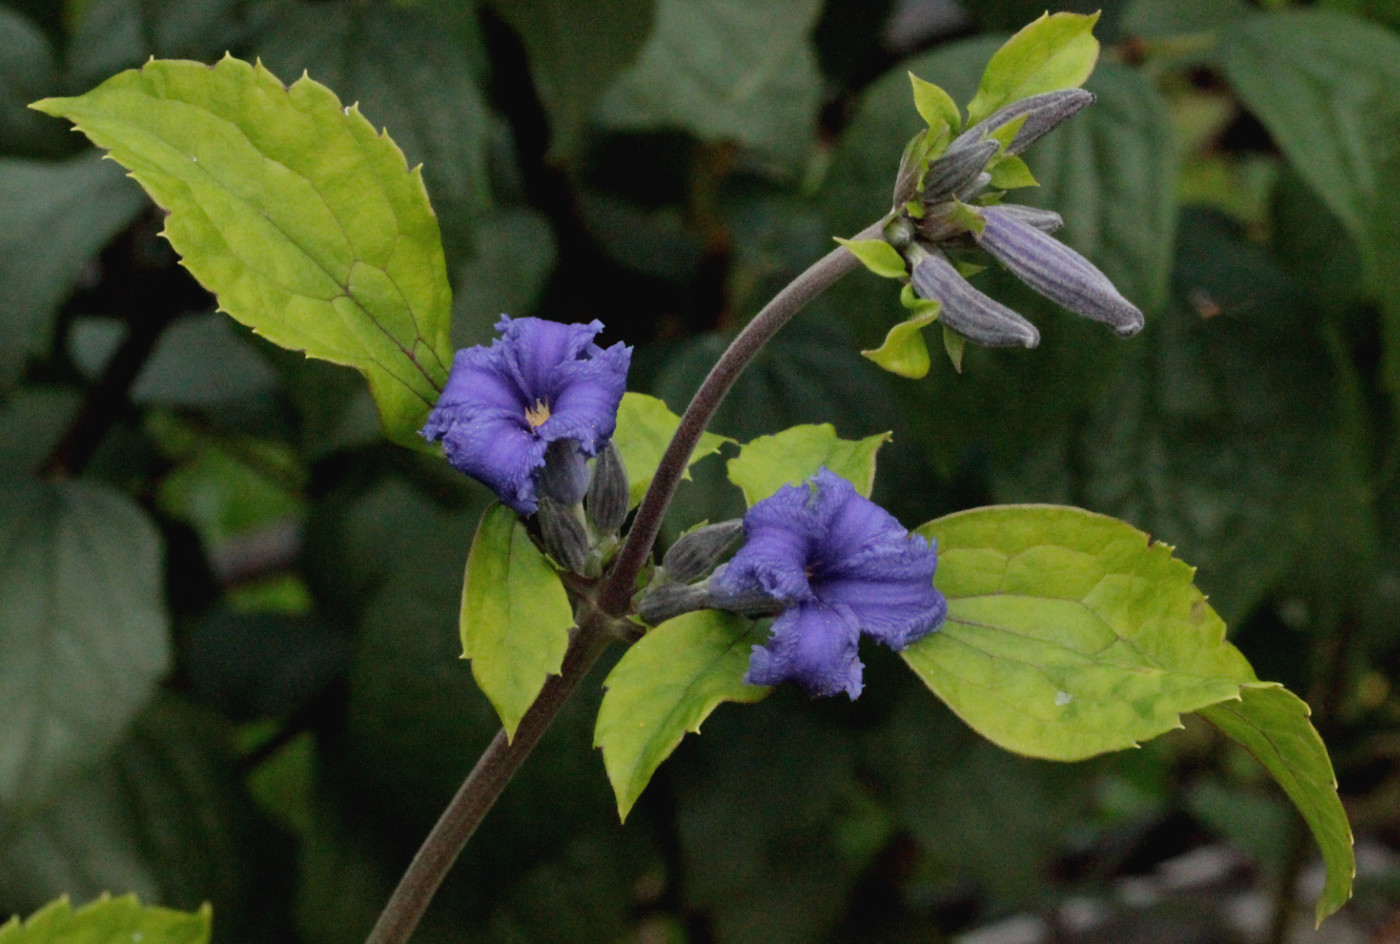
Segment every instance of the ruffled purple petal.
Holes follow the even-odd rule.
[[[603,350],[589,344],[594,353],[590,358],[566,361],[557,367],[554,374],[554,388],[550,402],[551,416],[539,429],[539,434],[547,440],[574,439],[585,455],[592,457],[615,431],[616,417],[625,389],[632,349],[620,343]]]
[[[844,691],[853,701],[862,691],[862,664],[858,657],[859,629],[854,615],[847,607],[806,603],[787,609],[774,621],[770,638],[766,645],[754,647],[745,681],[751,684],[776,685],[784,681],[795,681],[813,696],[828,696]]]
[[[441,436],[446,457],[454,468],[482,482],[492,489],[503,503],[522,516],[534,514],[537,509],[537,472],[543,465],[547,444],[521,423],[514,413],[491,408],[478,412],[471,420],[452,423]]]
[[[476,410],[493,408],[519,412],[523,419],[523,411],[531,404],[505,368],[505,354],[498,344],[491,347],[476,347],[459,350],[454,357],[448,379],[422,434],[431,440],[442,438],[428,431],[447,428],[454,419],[469,419]]]
[[[816,522],[810,506],[812,495],[810,486],[804,485],[785,486],[772,496],[754,504],[744,518],[745,543],[723,570],[715,575],[711,583],[720,595],[738,599],[751,598],[757,591],[781,603],[793,603],[814,599],[807,572],[817,534]]]
[[[557,393],[560,380],[558,369],[560,365],[577,360],[592,344],[593,338],[604,329],[602,323],[596,320],[586,324],[564,324],[530,317],[513,319],[503,316],[496,326],[503,334],[497,345],[505,351],[505,367],[532,405],[536,399],[551,403]]]

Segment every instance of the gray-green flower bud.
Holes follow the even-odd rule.
[[[991,140],[973,143],[956,151],[950,150],[941,157],[930,163],[924,178],[923,203],[930,204],[945,201],[964,191],[978,180],[987,162],[999,149],[999,143]]]
[[[743,523],[740,518],[700,527],[680,537],[667,552],[662,561],[662,567],[670,579],[684,583],[689,583],[711,570],[718,561],[737,541],[743,535]]]
[[[575,508],[563,505],[548,497],[540,497],[537,515],[546,552],[570,572],[582,574],[586,566],[589,550],[589,542],[584,526],[575,514]]]
[[[1014,155],[1023,151],[1041,137],[1096,100],[1096,96],[1082,89],[1064,89],[1031,96],[1009,104],[960,134],[949,146],[950,153],[980,142],[992,133],[1024,115],[1025,120],[1004,152]]]
[[[905,253],[912,266],[911,282],[917,295],[941,303],[939,320],[949,328],[976,344],[992,347],[1020,346],[1034,349],[1041,339],[1036,328],[1017,313],[974,288],[941,252],[914,244]]]
[[[1078,253],[1001,207],[989,206],[981,209],[986,226],[976,237],[981,246],[1033,290],[1075,313],[1110,326],[1121,336],[1129,336],[1138,332],[1144,325],[1143,313],[1124,298],[1104,274]]]
[[[619,531],[627,514],[629,502],[629,484],[626,470],[614,443],[610,440],[599,451],[594,463],[593,475],[586,498],[587,513],[594,526],[600,533],[611,535]]]
[[[640,597],[637,607],[637,615],[645,622],[652,626],[656,626],[670,619],[688,612],[712,607],[710,594],[706,586],[694,586],[682,583],[668,583],[651,588]]]
[[[998,205],[998,211],[1012,217],[1016,218],[1040,231],[1048,234],[1056,231],[1063,226],[1063,218],[1057,213],[1050,210],[1016,204],[1003,203]]]

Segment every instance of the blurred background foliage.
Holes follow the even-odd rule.
[[[358,942],[414,849],[497,725],[460,659],[455,624],[466,547],[487,495],[437,460],[383,443],[359,377],[270,347],[221,315],[159,237],[162,215],[120,170],[26,102],[78,92],[149,57],[257,57],[287,82],[305,70],[385,127],[424,174],[446,241],[459,346],[485,341],[499,312],[606,322],[608,338],[637,346],[632,384],[680,409],[731,332],[804,265],[885,211],[900,150],[917,125],[904,72],[941,84],[965,103],[1000,37],[1042,12],[1041,0],[420,0],[6,0],[0,4],[0,802],[0,922],[65,892],[82,902],[104,889],[182,908],[213,901],[217,941]],[[622,828],[590,738],[597,688],[570,707],[467,850],[417,941],[964,942],[1400,940],[1400,547],[1396,396],[1400,385],[1400,5],[1392,0],[1108,0],[1064,6],[1103,12],[1096,104],[1027,155],[1043,186],[1029,198],[1064,214],[1064,235],[1148,312],[1148,330],[1129,342],[1045,305],[993,270],[980,280],[1041,326],[1038,351],[969,351],[961,375],[942,363],[922,382],[894,379],[860,358],[902,314],[890,284],[853,274],[781,335],[730,396],[715,428],[742,440],[800,422],[831,421],[847,439],[892,429],[874,495],[910,526],[960,508],[1000,501],[1069,502],[1122,517],[1179,548],[1259,673],[1306,695],[1333,754],[1360,848],[1358,900],[1314,937],[1294,905],[1321,885],[1301,823],[1253,762],[1198,723],[1139,750],[1071,766],[1024,760],[981,743],[882,651],[872,651],[862,700],[810,702],[785,690],[757,707],[725,707],[663,769]],[[738,514],[743,503],[710,459],[680,493],[675,525]]]

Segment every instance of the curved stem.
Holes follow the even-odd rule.
[[[654,544],[663,519],[688,464],[689,457],[736,379],[757,353],[794,315],[840,278],[860,265],[856,257],[844,248],[836,248],[808,268],[774,297],[744,328],[716,362],[690,402],[639,507],[624,544],[600,590],[598,600],[601,610],[615,617],[623,616],[631,602],[635,580]],[[855,240],[878,238],[883,223],[876,223],[857,234]]]
[[[565,703],[611,641],[609,620],[594,612],[593,617],[584,616],[566,654],[560,675],[549,676],[538,697],[520,721],[513,740],[508,741],[504,730],[498,732],[443,813],[410,864],[366,940],[366,944],[402,944],[410,937],[439,887],[469,839]]]
[[[655,542],[662,521],[693,450],[736,378],[769,339],[810,301],[860,264],[848,250],[839,247],[816,262],[775,296],[738,335],[711,370],[687,408],[643,500],[613,568],[598,588],[595,609],[587,609],[566,655],[560,675],[550,677],[518,726],[513,742],[499,732],[478,761],[415,856],[368,937],[365,944],[403,944],[412,933],[465,844],[555,717],[612,639],[614,620],[627,613],[637,574]],[[875,238],[881,233],[880,222],[861,231],[854,239]]]

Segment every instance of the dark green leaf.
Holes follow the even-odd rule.
[[[42,483],[11,479],[0,497],[0,546],[7,548],[0,562],[0,650],[7,654],[0,666],[0,703],[6,704],[6,723],[0,727],[0,810],[31,810],[46,800],[60,781],[99,759],[113,745],[148,698],[168,666],[169,644],[163,598],[160,537],[144,514],[121,494],[83,482]]]
[[[87,0],[81,6],[68,51],[69,79],[80,88],[102,81],[121,70],[136,67],[152,57],[213,60],[238,44],[244,30],[242,9],[245,0]]]
[[[1367,282],[1384,303],[1385,378],[1392,391],[1400,390],[1400,290],[1393,275],[1400,263],[1400,192],[1393,184],[1400,176],[1400,150],[1394,143],[1400,136],[1400,39],[1391,32],[1358,19],[1326,11],[1299,11],[1242,20],[1223,31],[1217,52],[1228,79],[1248,107],[1262,121],[1285,156],[1334,213],[1360,247]]]
[[[454,276],[452,343],[457,349],[488,343],[497,336],[495,326],[502,314],[521,315],[533,313],[554,269],[557,253],[556,241],[548,220],[543,215],[527,209],[508,209],[483,216],[475,222],[472,256],[457,267]]]
[[[1376,539],[1358,450],[1365,437],[1345,396],[1350,370],[1335,362],[1309,300],[1261,250],[1248,243],[1217,216],[1192,213],[1178,257],[1173,304],[1158,317],[1154,330],[1132,344],[1112,384],[1115,395],[1095,404],[1072,464],[1083,470],[1081,500],[1091,508],[1123,518],[1174,544],[1201,570],[1199,579],[1229,623],[1239,622],[1314,542],[1327,551],[1314,555],[1354,580],[1365,576]],[[1323,578],[1320,568],[1310,566],[1309,582]]]
[[[383,127],[403,151],[409,165],[422,164],[424,180],[452,258],[464,254],[474,243],[473,220],[491,205],[487,161],[491,136],[487,106],[473,76],[473,54],[459,35],[434,22],[427,13],[390,4],[317,4],[297,2],[285,6],[278,17],[261,30],[255,48],[263,63],[278,76],[295,77],[305,72],[335,92],[342,101],[356,103],[375,128]]]
[[[130,397],[133,403],[199,407],[210,407],[272,391],[277,377],[265,359],[255,352],[245,337],[247,332],[216,312],[179,319],[163,332],[131,389]],[[98,377],[127,333],[120,323],[109,320],[90,318],[76,321],[68,335],[70,351],[76,363],[92,378]]]
[[[624,819],[662,762],[676,749],[687,732],[699,733],[702,722],[723,702],[755,702],[767,696],[771,688],[745,684],[751,649],[766,639],[766,627],[733,615],[712,610],[682,615],[653,629],[627,651],[604,682],[606,691],[597,719],[593,745],[602,749],[605,766],[616,795],[619,815]]]
[[[64,144],[60,129],[27,108],[28,103],[53,91],[58,83],[58,73],[48,39],[32,21],[15,11],[0,6],[0,143],[0,152],[35,155],[59,149]]]
[[[598,101],[614,76],[632,61],[652,28],[653,0],[600,0],[584,5],[556,0],[488,0],[494,11],[520,34],[527,53],[536,91],[549,116],[551,127],[551,151],[556,157],[569,158],[577,152],[584,129]]]
[[[45,351],[49,345],[54,311],[69,293],[84,267],[98,250],[127,225],[145,204],[138,188],[124,177],[120,168],[91,154],[60,163],[0,160],[0,206],[5,206],[5,225],[0,228],[0,283],[7,287],[0,295],[0,389],[14,384],[28,356]]]
[[[1337,791],[1336,779],[1324,744],[1309,721],[1308,705],[1281,687],[1242,690],[1242,701],[1223,703],[1203,710],[1201,715],[1241,745],[1263,764],[1302,813],[1319,845],[1326,867],[1326,880],[1315,911],[1318,924],[1341,907],[1351,897],[1353,876],[1356,870],[1351,830]]]
[[[655,27],[634,64],[617,79],[602,103],[600,119],[607,126],[632,129],[684,129],[707,141],[731,141],[795,163],[806,154],[814,134],[822,84],[810,35],[822,7],[818,0],[658,0]]]
[[[219,915],[217,939],[230,942],[276,936],[274,918],[266,913],[269,893],[290,876],[273,866],[265,846],[266,828],[242,792],[227,725],[175,702],[163,700],[144,712],[107,760],[73,780],[42,810],[0,837],[0,901],[25,911],[64,892],[82,900],[112,889],[133,892],[146,901],[188,910],[210,901]]]

